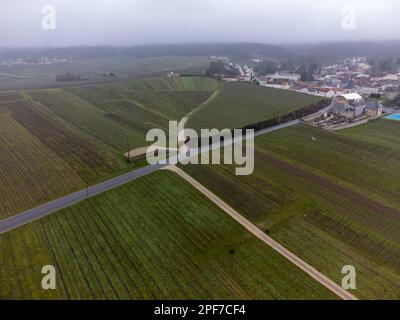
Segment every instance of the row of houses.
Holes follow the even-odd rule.
[[[383,104],[377,99],[373,99],[365,100],[362,96],[357,93],[349,93],[345,94],[339,94],[333,98],[330,105],[319,113],[310,116],[303,119],[304,123],[320,128],[335,130],[351,126],[358,125],[379,117],[383,114]]]
[[[374,117],[381,117],[383,110],[383,106],[381,102],[377,99],[371,99],[367,101],[360,95],[357,93],[350,93],[348,94],[343,94],[336,96],[332,101],[328,113],[339,115],[351,120],[356,119],[363,116]]]

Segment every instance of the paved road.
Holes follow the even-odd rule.
[[[98,184],[83,190],[79,191],[37,207],[11,217],[0,221],[0,234],[6,232],[51,214],[59,210],[78,203],[88,198],[102,193],[147,175],[164,167],[163,165],[154,165],[141,168],[123,175],[117,177]]]
[[[272,238],[268,236],[261,230],[251,222],[245,218],[221,199],[185,172],[177,167],[175,166],[169,166],[165,168],[172,171],[180,176],[194,187],[228,214],[250,232],[258,238],[306,273],[321,284],[339,297],[344,300],[356,300],[358,299],[326,276],[293,253]]]
[[[0,234],[5,233],[9,231],[51,214],[59,210],[78,203],[88,198],[102,193],[135,180],[165,167],[166,165],[158,164],[141,168],[120,176],[92,186],[87,191],[86,189],[79,191],[37,207],[11,217],[0,221]],[[257,136],[278,130],[286,127],[293,126],[299,123],[299,120],[289,122],[259,131],[255,134]],[[191,153],[194,156],[207,150],[207,148],[203,148]],[[211,145],[211,150],[218,148],[220,148],[220,144]],[[232,143],[232,141],[225,141],[225,144]],[[235,140],[235,142],[241,139],[241,138]],[[176,157],[170,158],[175,159]]]

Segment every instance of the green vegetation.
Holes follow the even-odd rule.
[[[192,56],[188,57],[176,56],[140,57],[121,55],[114,56],[94,57],[76,57],[73,62],[36,65],[18,66],[8,69],[6,73],[0,74],[0,90],[29,89],[55,87],[63,87],[70,84],[56,82],[56,76],[60,74],[70,73],[86,75],[89,79],[73,82],[78,85],[87,84],[92,84],[106,82],[115,82],[137,76],[158,75],[164,76],[171,71],[184,74],[204,74],[210,62],[210,58],[206,56]],[[114,73],[118,76],[115,79],[104,77],[104,74]],[[76,48],[75,49],[61,56],[74,56]]]
[[[149,176],[73,206],[58,213],[0,236],[0,299],[329,299],[336,298],[330,292],[249,233],[180,178],[169,172],[158,172]],[[42,265],[55,265],[57,272],[57,290],[44,291],[40,289]]]
[[[240,128],[250,124],[269,119],[275,118],[310,105],[321,100],[320,98],[289,91],[263,87],[242,83],[226,83],[218,96],[209,103],[202,107],[202,109],[195,113],[189,121],[189,126],[196,129],[207,128],[215,128],[219,129],[230,128]]]
[[[4,115],[1,122],[10,121],[2,127],[3,138],[12,135],[14,130],[19,134],[19,148],[2,163],[4,182],[1,190],[0,199],[5,199],[0,207],[0,217],[5,217],[100,181],[133,169],[134,165],[128,165],[122,155],[126,150],[146,146],[145,136],[150,129],[157,128],[168,129],[168,120],[179,120],[193,111],[194,122],[203,117],[219,123],[223,127],[247,124],[290,111],[308,104],[316,99],[311,97],[285,91],[268,89],[242,84],[224,84],[213,79],[205,77],[148,77],[113,83],[21,91],[4,92],[0,94],[0,114]],[[250,117],[242,117],[240,108],[222,117],[231,101],[235,101],[235,106],[240,107],[242,102],[237,97],[242,95],[254,112],[243,111]],[[12,139],[2,143],[6,150],[11,150]],[[32,153],[40,160],[30,167]],[[52,187],[57,182],[59,187]]]
[[[156,119],[161,117],[179,120],[208,98],[218,87],[217,82],[209,78],[201,77],[185,77],[169,79],[156,77],[154,78],[149,78],[134,80],[116,85],[101,85],[90,87],[72,87],[65,90],[77,96],[102,109],[107,113],[118,111],[118,104],[125,102],[135,105],[145,111],[151,112]],[[127,108],[121,108],[128,112]],[[161,122],[162,118],[157,121]]]
[[[0,92],[0,103],[2,103],[19,100],[21,99],[21,97],[18,92]]]
[[[230,166],[195,166],[183,167],[186,171],[259,226],[264,231],[331,278],[340,284],[342,266],[353,265],[357,270],[357,289],[354,293],[358,298],[373,299],[399,299],[400,285],[400,215],[389,215],[383,210],[376,210],[368,204],[369,199],[375,199],[384,204],[391,204],[395,209],[399,207],[398,181],[400,152],[394,142],[400,135],[400,124],[387,121],[377,121],[364,126],[354,128],[338,133],[329,133],[313,128],[301,126],[285,129],[259,137],[256,141],[256,161],[254,174],[246,177],[238,177],[234,175],[234,168]],[[343,194],[317,183],[305,175],[296,173],[279,164],[281,160],[271,161],[271,153],[274,159],[281,159],[308,173],[315,173],[327,181],[333,181],[348,188],[349,194]],[[369,197],[365,202],[353,198],[350,193],[354,191]]]
[[[2,124],[0,142],[4,147],[0,162],[2,181],[0,189],[0,219],[79,189],[133,169],[136,165],[128,165],[122,154],[130,149],[146,146],[145,135],[151,128],[167,128],[169,119],[180,119],[210,97],[218,86],[217,82],[211,79],[202,77],[162,78],[154,77],[109,84],[0,93],[0,120]]]
[[[288,161],[306,168],[340,183],[363,194],[396,208],[400,208],[400,149],[398,145],[400,134],[400,123],[382,120],[336,133],[330,133],[309,127],[294,127],[283,130],[262,137],[257,141],[261,147]]]
[[[393,121],[384,119],[380,119],[368,123],[368,125],[359,126],[344,130],[339,132],[341,135],[363,141],[371,145],[378,147],[382,147],[382,150],[392,150],[395,152],[400,152],[400,123],[397,121]],[[376,153],[380,153],[379,151]]]
[[[12,118],[10,114],[0,112],[0,177],[1,182],[0,187],[0,219],[3,214],[21,211],[35,204],[43,202],[64,193],[67,185],[73,188],[84,187],[84,183],[75,170],[63,158],[59,157],[36,137],[28,132],[22,125]]]

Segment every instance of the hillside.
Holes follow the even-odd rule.
[[[190,119],[188,125],[196,129],[207,128],[215,128],[219,129],[230,128],[241,128],[250,124],[274,118],[308,106],[321,100],[321,98],[289,91],[264,87],[243,83],[228,83],[224,84],[223,88],[215,98],[193,114]]]
[[[232,219],[173,173],[158,172],[149,176],[76,205],[51,216],[0,236],[0,283],[0,299],[226,299],[335,299],[329,291],[246,231]],[[56,265],[60,279],[56,290],[36,290],[41,278],[40,270],[32,273],[37,267],[49,264]]]
[[[188,166],[185,170],[275,239],[339,283],[341,278],[340,270],[345,265],[356,266],[358,283],[356,297],[364,299],[400,299],[400,239],[398,231],[400,227],[399,149],[396,143],[400,135],[400,123],[380,119],[366,125],[346,130],[339,133],[330,133],[314,128],[299,126],[281,130],[256,138],[255,161],[255,174],[245,177],[235,177],[233,166]]]
[[[129,149],[143,147],[149,144],[145,139],[147,132],[154,128],[168,129],[168,120],[179,120],[211,96],[217,85],[212,79],[191,77],[174,79],[164,78],[150,78],[114,84],[72,87],[3,93],[0,94],[0,144],[2,151],[0,157],[0,170],[2,177],[2,183],[0,187],[0,217],[11,215],[95,183],[112,177],[135,168],[134,164],[127,164],[122,154]]]

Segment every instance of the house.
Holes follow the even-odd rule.
[[[361,116],[364,112],[366,107],[366,103],[364,99],[357,93],[349,93],[347,94],[342,94],[335,97],[332,101],[330,109],[334,114],[343,116],[347,118],[356,118]]]
[[[294,82],[298,81],[301,79],[301,75],[296,73],[274,73],[276,74],[266,75],[265,77],[266,79],[277,80],[293,81]]]
[[[373,117],[378,117],[382,116],[383,110],[383,106],[381,102],[375,99],[373,100],[367,101],[366,106],[365,112],[368,116]]]
[[[383,96],[388,100],[394,100],[399,94],[400,89],[398,85],[385,85],[387,86],[382,86],[381,91],[383,92]]]
[[[367,95],[374,94],[378,94],[379,92],[379,88],[372,87],[368,87],[364,86],[365,87],[361,87],[360,90],[361,94]]]
[[[174,72],[171,72],[166,75],[170,78],[173,78],[180,77],[180,74],[178,74]]]
[[[230,82],[238,82],[239,80],[238,78],[232,77],[223,77],[223,81]]]

